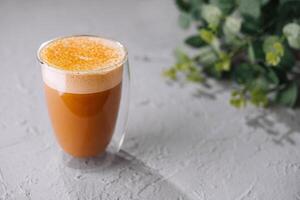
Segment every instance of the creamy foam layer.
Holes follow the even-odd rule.
[[[123,65],[126,55],[125,49],[120,43],[102,38],[89,36],[76,36],[74,37],[70,37],[54,40],[41,48],[39,55],[42,65],[42,73],[44,82],[50,87],[61,92],[83,94],[101,92],[113,88],[121,82],[122,78]]]

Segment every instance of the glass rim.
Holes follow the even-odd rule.
[[[116,40],[105,37],[102,37],[98,35],[83,34],[80,34],[76,35],[71,35],[56,37],[52,39],[46,41],[42,43],[39,47],[37,51],[37,59],[42,66],[45,66],[52,70],[62,73],[77,74],[93,74],[98,72],[102,72],[109,71],[112,69],[120,67],[127,61],[128,57],[128,53],[127,49],[123,44]],[[122,59],[119,62],[102,67],[98,67],[94,69],[84,70],[71,70],[61,69],[57,67],[59,66],[48,64],[45,60],[40,57],[41,50],[49,44],[54,41],[66,38],[70,38],[72,37],[90,37],[108,40],[117,44],[124,51],[124,55]]]

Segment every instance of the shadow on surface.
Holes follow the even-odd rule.
[[[230,86],[231,84],[227,81],[225,80],[221,81],[220,79],[220,83],[216,85],[215,83],[213,87],[211,83],[209,83],[210,81],[202,83],[200,88],[196,90],[193,94],[194,97],[207,99],[210,100],[216,100],[218,94],[224,93],[224,92],[228,91],[231,86]]]
[[[246,124],[256,129],[263,129],[267,133],[272,136],[274,142],[279,145],[283,145],[286,143],[293,145],[297,144],[293,138],[293,135],[300,133],[300,120],[299,122],[300,116],[300,109],[294,110],[284,108],[275,107],[268,110],[264,110],[253,115],[246,116]]]
[[[167,180],[155,170],[150,168],[143,163],[124,151],[119,152],[121,153],[115,155],[107,153],[99,157],[84,159],[73,158],[65,154],[62,157],[62,162],[65,167],[61,167],[61,173],[63,177],[64,184],[67,190],[70,191],[69,196],[73,199],[167,199],[189,199],[183,192]],[[67,173],[73,173],[70,175],[64,175]],[[94,197],[90,195],[94,193]]]
[[[247,115],[245,118],[247,125],[256,129],[262,129],[272,137],[274,142],[279,145],[283,145],[286,143],[293,145],[297,145],[295,141],[292,136],[300,133],[300,98],[297,103],[297,109],[291,109],[284,107],[279,107],[275,105],[264,110],[260,110],[254,114]],[[214,87],[209,84],[202,84],[202,87],[194,92],[193,96],[197,98],[204,98],[210,100],[216,100],[218,94],[228,91],[232,87],[229,82],[225,81],[221,81],[221,83]],[[284,130],[278,128],[279,126],[284,127]]]

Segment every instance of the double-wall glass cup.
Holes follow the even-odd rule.
[[[115,153],[119,151],[124,140],[128,115],[130,78],[127,51],[125,47],[118,42],[96,36],[86,35],[73,36],[57,38],[46,42],[41,45],[37,53],[38,60],[41,66],[42,75],[48,110],[53,129],[57,140],[62,149],[69,154],[76,157],[90,157],[99,155],[107,151]],[[77,39],[85,39],[98,40],[110,45],[114,48],[117,48],[122,54],[118,62],[111,63],[106,66],[85,70],[72,70],[59,68],[46,60],[42,55],[42,51],[54,42],[70,38],[76,42]]]

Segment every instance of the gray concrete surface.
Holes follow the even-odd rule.
[[[181,40],[184,34],[176,25],[177,13],[172,1],[153,0],[71,1],[47,0],[35,1],[0,0],[0,7],[0,129],[0,199],[47,199],[146,199],[235,200],[300,200],[300,133],[299,120],[300,112],[286,109],[261,110],[251,107],[241,110],[237,110],[228,105],[229,91],[226,85],[212,83],[212,90],[190,85],[167,84],[161,76],[161,71],[173,63],[172,51]],[[55,141],[48,118],[43,94],[40,70],[35,57],[35,52],[41,42],[57,36],[83,33],[95,34],[118,39],[128,47],[132,74],[132,94],[128,134],[120,155],[108,155],[94,159],[74,159],[62,153]]]

